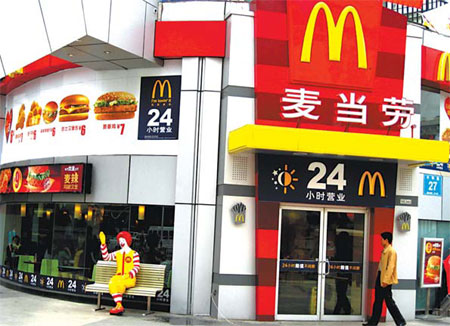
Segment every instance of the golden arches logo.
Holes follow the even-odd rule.
[[[159,87],[159,97],[162,98],[164,94],[165,87],[167,86],[168,88],[168,98],[170,99],[172,96],[172,91],[171,86],[169,80],[165,79],[164,82],[161,82],[161,80],[157,80],[154,85],[152,93],[152,98],[155,98],[155,95],[156,91],[158,85]]]
[[[64,289],[65,287],[65,285],[64,280],[59,280],[57,284],[57,288],[59,288]]]
[[[301,62],[310,62],[311,58],[312,41],[318,14],[322,9],[324,11],[326,18],[328,31],[329,49],[329,61],[340,61],[341,59],[342,45],[344,26],[349,14],[353,15],[357,43],[358,63],[358,68],[367,69],[367,58],[365,40],[360,17],[356,9],[352,6],[346,6],[340,14],[336,25],[329,6],[323,2],[318,2],[313,8],[309,17],[304,37],[303,46],[301,54]]]
[[[363,196],[364,192],[364,187],[366,178],[368,179],[369,185],[369,193],[372,197],[375,193],[375,188],[376,180],[378,179],[380,186],[380,195],[381,197],[385,197],[385,185],[384,180],[380,172],[376,172],[372,175],[370,172],[366,171],[362,174],[359,185],[358,194],[359,196]]]
[[[437,79],[439,81],[445,81],[450,82],[450,53],[445,53],[445,52],[441,54],[438,66]]]

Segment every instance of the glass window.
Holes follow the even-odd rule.
[[[105,232],[109,253],[119,249],[115,236],[121,231],[128,231],[132,234],[133,240],[131,247],[140,253],[142,263],[166,264],[166,286],[170,287],[170,280],[172,260],[174,213],[174,206],[150,206],[62,203],[29,203],[27,204],[8,204],[6,207],[5,236],[8,240],[4,265],[27,272],[32,272],[44,275],[87,280],[92,278],[93,266],[101,259],[100,244],[98,236],[100,231]]]
[[[440,124],[439,116],[440,110],[440,94],[432,92],[426,90],[422,90],[421,95],[421,105],[420,109],[421,119],[421,134],[420,138],[423,139],[439,140]]]

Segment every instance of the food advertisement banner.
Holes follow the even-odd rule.
[[[443,258],[444,238],[422,238],[422,253],[421,280],[421,288],[441,287],[442,278],[442,262]]]
[[[381,162],[368,162],[352,160],[320,158],[308,158],[278,155],[259,154],[257,159],[258,169],[258,201],[272,201],[316,204],[373,207],[395,207],[397,164]]]
[[[63,165],[50,165],[28,166],[5,168],[0,171],[0,194],[19,193],[77,193],[90,192],[91,174],[92,165],[86,164],[67,164]]]
[[[119,71],[115,79],[101,78],[82,68],[48,76],[31,82],[13,91],[7,95],[1,164],[30,159],[63,156],[133,154],[152,154],[171,155],[176,154],[178,133],[179,105],[181,76],[160,76],[156,77],[138,76],[130,77]],[[137,133],[140,125],[143,129]]]

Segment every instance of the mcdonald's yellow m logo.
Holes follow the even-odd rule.
[[[408,222],[407,224],[406,222],[402,224],[401,227],[402,230],[408,231],[410,230],[410,226]]]
[[[323,2],[318,2],[313,8],[309,17],[307,24],[303,42],[303,46],[301,54],[301,62],[310,62],[311,56],[312,41],[318,14],[320,10],[324,11],[326,18],[328,31],[329,51],[329,61],[340,61],[341,59],[342,45],[344,26],[349,14],[353,15],[357,43],[358,61],[358,68],[367,69],[367,58],[365,41],[360,18],[356,9],[352,6],[346,6],[340,14],[336,25],[329,6]]]
[[[64,280],[59,280],[57,286],[57,288],[61,288],[64,289],[65,287],[65,285]]]
[[[375,186],[377,178],[379,180],[380,188],[380,195],[381,197],[385,197],[385,186],[383,178],[380,172],[376,172],[372,175],[369,171],[365,171],[361,177],[359,185],[358,194],[359,196],[363,196],[364,191],[364,187],[366,178],[368,179],[369,183],[369,193],[372,197],[375,193]]]
[[[440,81],[445,81],[450,82],[450,53],[445,52],[441,54],[438,66],[437,80]]]
[[[167,86],[168,88],[168,97],[170,100],[172,91],[171,88],[171,86],[169,80],[165,79],[164,82],[161,82],[161,80],[157,80],[154,85],[152,93],[152,99],[156,97],[155,96],[156,90],[158,85],[159,87],[159,97],[162,98],[164,94],[165,87]]]

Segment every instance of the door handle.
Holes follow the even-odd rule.
[[[324,275],[326,276],[329,275],[330,271],[330,263],[328,259],[327,259],[324,261],[325,265],[325,271]]]

